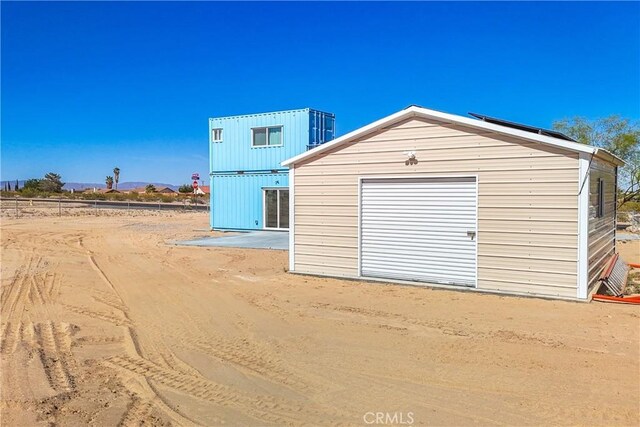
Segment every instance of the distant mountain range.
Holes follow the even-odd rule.
[[[118,189],[123,190],[127,190],[135,188],[144,187],[152,183],[156,188],[163,187],[168,187],[176,191],[179,186],[171,184],[150,182],[120,182],[118,185]],[[90,188],[106,188],[105,183],[85,183],[69,182],[64,185],[63,189],[68,190],[78,190]],[[15,180],[9,180],[7,181],[0,181],[0,188],[4,189],[6,182],[10,183],[12,190],[15,185]],[[24,185],[24,180],[19,180],[18,183],[21,189]]]

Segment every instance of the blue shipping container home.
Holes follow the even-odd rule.
[[[335,132],[335,118],[333,114],[306,108],[295,110],[215,118],[209,118],[210,156],[210,166],[211,228],[224,230],[285,229],[289,229],[289,206],[288,169],[279,165],[283,161],[333,139]]]

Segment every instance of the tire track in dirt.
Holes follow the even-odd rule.
[[[183,341],[182,345],[188,348],[192,348],[217,359],[224,363],[232,365],[237,368],[248,373],[273,382],[285,385],[296,390],[301,391],[309,389],[309,385],[297,377],[296,375],[282,367],[279,360],[274,360],[267,350],[249,342],[247,339],[239,339],[231,341],[223,339],[219,337],[198,338],[194,339],[186,337]]]
[[[431,329],[445,335],[449,335],[465,337],[470,336],[470,331],[461,324],[459,328],[453,327],[443,322],[435,320],[425,320],[408,317],[402,314],[387,312],[380,310],[349,306],[341,306],[324,303],[316,303],[310,307],[321,310],[334,311],[340,313],[344,313],[348,315],[369,317],[395,321],[400,323],[400,325],[409,325]],[[395,330],[397,329],[402,330],[403,326],[391,325],[385,324],[380,326]],[[357,320],[354,316],[353,320]]]
[[[126,311],[128,317],[128,310],[126,306],[120,301],[114,298],[105,297],[101,296],[97,296],[93,295],[92,298],[96,301],[104,304],[110,307],[120,311],[121,311],[124,315]]]
[[[45,372],[45,374],[52,388],[59,392],[71,392],[74,388],[74,378],[72,371],[75,364],[71,354],[71,336],[69,332],[69,325],[63,325],[52,322],[47,322],[36,325],[35,329],[37,341],[40,347],[40,356]]]
[[[91,268],[95,271],[102,280],[110,289],[120,301],[120,302],[124,304],[124,300],[114,285],[104,272],[99,266],[95,260],[94,256],[92,251],[88,250],[84,245],[82,238],[78,238],[78,246],[85,251]]]
[[[37,258],[31,252],[26,261],[18,268],[14,277],[7,287],[5,302],[2,308],[3,322],[6,322],[6,326],[2,331],[2,342],[0,345],[0,353],[5,354],[10,354],[15,352],[19,343],[19,336],[22,325],[23,315],[25,307],[29,303],[30,295],[30,284],[28,281],[27,273]]]
[[[16,351],[19,340],[19,335],[21,327],[22,327],[21,322],[14,322],[8,321],[2,333],[2,343],[0,349],[2,354],[11,354]]]
[[[24,263],[17,269],[13,279],[10,284],[6,288],[6,297],[3,305],[2,306],[2,312],[4,315],[9,317],[20,316],[22,313],[18,308],[20,304],[25,304],[27,296],[24,291],[24,286],[27,278],[27,274],[34,260],[34,256],[32,252],[25,263]]]
[[[74,341],[74,345],[98,345],[113,344],[117,343],[119,344],[124,342],[124,336],[84,336],[78,338]]]
[[[131,402],[118,425],[120,427],[137,427],[145,424],[149,417],[153,408],[153,403],[138,396],[134,395]]]
[[[94,300],[101,302],[121,312],[125,320],[112,316],[94,312],[78,307],[71,307],[71,310],[96,318],[102,317],[102,320],[110,321],[116,325],[125,327],[125,334],[122,338],[126,353],[133,354],[141,360],[146,360],[140,344],[140,340],[134,323],[129,316],[129,310],[121,295],[114,284],[98,264],[95,259],[92,252],[85,247],[82,237],[78,237],[77,244],[84,252],[91,267],[111,292],[107,292],[95,289],[87,289],[93,296]],[[155,401],[157,406],[165,415],[180,425],[196,425],[195,423],[164,399],[155,387],[145,378],[144,383],[151,397],[146,402]],[[171,364],[163,353],[157,356],[169,367],[175,367],[176,363]],[[135,420],[140,411],[134,408],[133,415],[124,421]],[[180,360],[180,364],[188,366],[190,371],[197,371]],[[132,423],[137,426],[142,423]],[[172,352],[169,356],[175,356]]]
[[[42,292],[48,302],[52,303],[56,301],[60,294],[62,279],[61,275],[55,272],[49,272],[44,275],[43,281]]]
[[[129,320],[125,318],[122,318],[112,314],[90,310],[80,307],[74,306],[67,304],[62,303],[61,306],[74,313],[90,317],[94,319],[102,320],[107,322],[112,323],[118,326],[130,326],[131,324]]]
[[[0,300],[2,311],[7,315],[9,307],[7,307],[8,302],[12,295],[19,291],[19,286],[21,286],[22,274],[20,267],[16,271],[10,283],[2,287],[1,300]],[[16,290],[16,286],[18,286],[18,290]]]
[[[193,397],[242,412],[259,421],[266,421],[278,424],[289,424],[301,419],[319,419],[328,415],[317,409],[311,409],[312,404],[306,404],[292,405],[273,396],[251,396],[234,390],[227,386],[213,382],[203,377],[189,375],[166,369],[143,358],[126,356],[115,356],[105,360],[105,362],[132,375],[138,375]]]
[[[20,340],[28,346],[28,348],[32,349],[36,348],[37,342],[35,334],[35,325],[31,322],[26,322],[22,324],[20,331]]]
[[[44,298],[42,290],[40,288],[42,283],[37,280],[35,274],[29,277],[30,284],[29,291],[29,300],[33,306],[44,305],[48,302]]]

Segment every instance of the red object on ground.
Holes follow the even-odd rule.
[[[592,299],[595,300],[605,302],[621,303],[630,304],[640,304],[640,296],[617,297],[605,295],[595,294]]]
[[[630,263],[628,265],[633,268],[640,268],[640,264]]]

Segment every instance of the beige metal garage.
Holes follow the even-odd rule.
[[[290,169],[290,272],[363,279],[405,282],[486,291],[585,300],[596,285],[598,271],[615,249],[615,200],[617,167],[624,162],[604,150],[578,143],[559,133],[476,115],[473,119],[412,106],[284,162]]]

